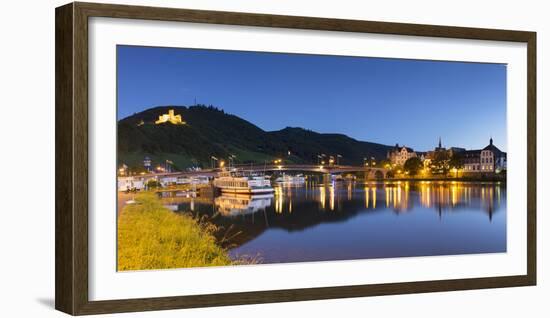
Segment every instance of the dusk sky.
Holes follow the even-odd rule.
[[[118,119],[152,107],[164,105],[177,105],[190,106],[196,103],[215,106],[249,121],[267,131],[283,129],[288,126],[304,128],[323,133],[342,133],[359,140],[392,145],[400,143],[420,151],[433,149],[441,135],[444,147],[455,146],[474,150],[486,146],[492,136],[497,147],[506,152],[506,65],[373,58],[229,51],[118,46]]]

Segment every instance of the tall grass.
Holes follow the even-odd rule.
[[[174,213],[162,205],[157,197],[152,193],[140,193],[135,198],[136,204],[126,205],[123,209],[118,220],[118,270],[122,271],[129,270],[139,270],[230,265],[232,262],[226,250],[216,244],[216,240],[212,233],[213,229],[208,224],[196,221],[192,216]]]

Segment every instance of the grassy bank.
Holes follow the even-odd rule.
[[[207,224],[200,224],[190,216],[177,214],[164,207],[153,193],[140,193],[136,197],[137,204],[125,205],[118,219],[118,270],[140,270],[212,266],[227,265],[233,264],[226,251],[217,245],[211,229]]]

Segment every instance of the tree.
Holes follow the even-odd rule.
[[[463,157],[456,153],[453,153],[452,157],[450,159],[448,164],[450,168],[456,169],[457,172],[456,173],[455,177],[457,176],[458,172],[459,169],[463,168],[464,164],[464,162]]]
[[[161,186],[159,182],[158,181],[154,179],[151,179],[147,181],[146,186],[149,189],[153,188],[157,188]]]
[[[408,159],[405,163],[403,167],[405,171],[406,171],[410,174],[408,175],[414,176],[423,168],[423,164],[421,160],[417,157],[413,157]]]
[[[446,175],[449,170],[449,157],[447,152],[445,151],[437,151],[434,156],[434,157],[431,162],[431,170],[432,174],[442,174]]]
[[[387,168],[391,167],[391,161],[387,159],[382,159],[377,162],[376,166],[382,168]]]

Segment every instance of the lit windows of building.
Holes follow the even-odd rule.
[[[477,173],[491,173],[498,172],[502,170],[506,169],[506,153],[497,148],[493,143],[493,139],[491,137],[489,145],[482,149],[478,150],[470,150],[462,152],[464,163],[464,170],[468,172]]]
[[[417,156],[416,152],[411,148],[403,146],[399,146],[399,144],[396,144],[394,148],[388,152],[387,157],[391,162],[393,164],[403,166],[408,159],[412,158]]]

